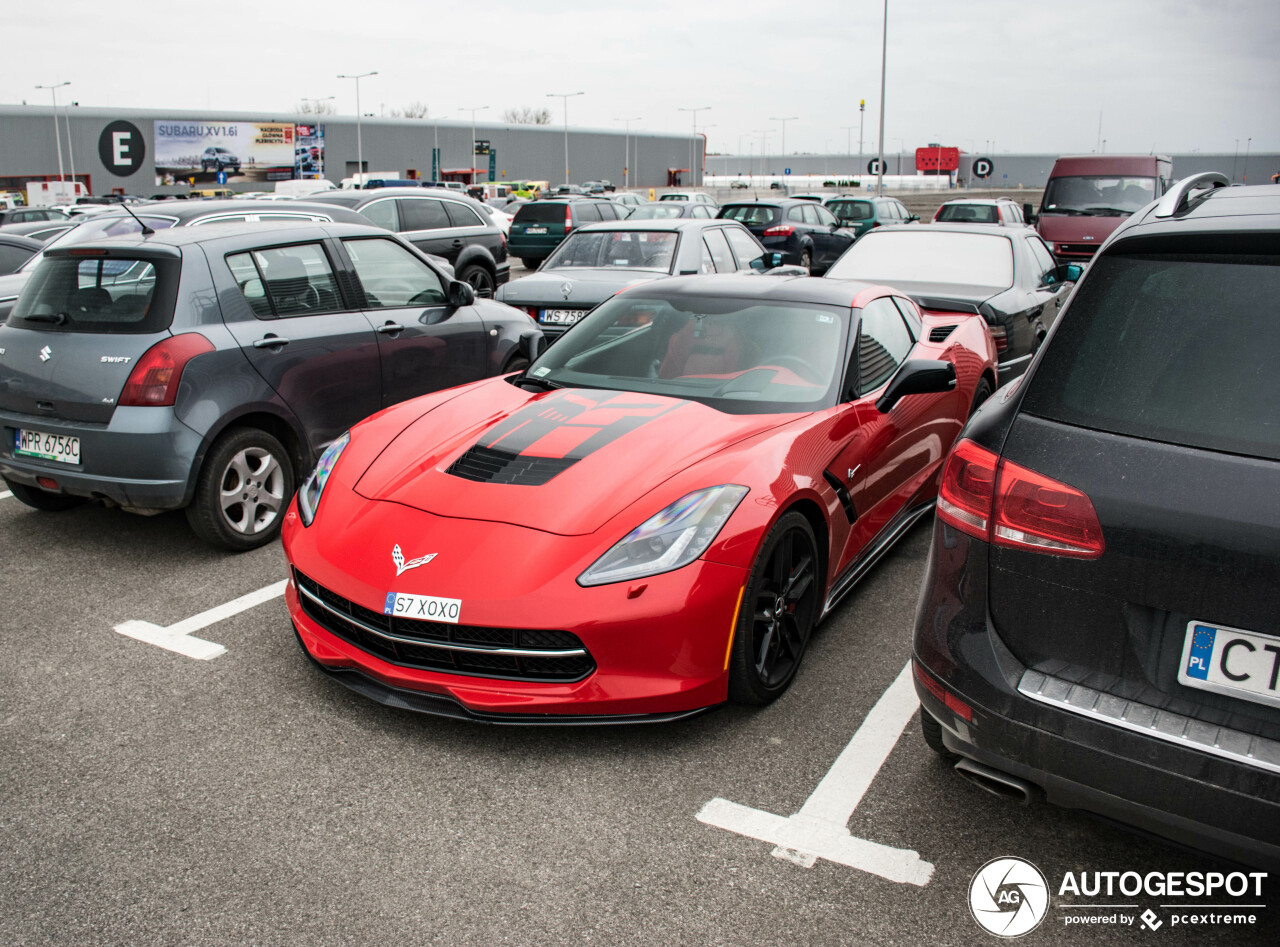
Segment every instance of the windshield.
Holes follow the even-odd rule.
[[[628,220],[651,219],[673,219],[682,217],[682,208],[678,206],[673,206],[673,202],[660,203],[646,204],[635,207],[629,216]]]
[[[709,297],[649,297],[634,288],[601,304],[535,362],[528,372],[529,380],[560,387],[585,387],[638,392],[697,401],[727,413],[791,413],[825,408],[834,405],[850,309],[812,304]]]
[[[869,201],[834,201],[827,204],[827,208],[841,220],[850,221],[871,220],[874,215],[874,208]]]
[[[944,232],[930,233],[922,227],[887,231],[871,230],[848,249],[825,274],[825,278],[853,279],[892,284],[898,282],[959,284],[1008,289],[1013,283],[1013,258],[1011,241],[996,235]]]
[[[1041,206],[1041,213],[1095,216],[1126,216],[1142,208],[1155,199],[1155,179],[1150,177],[1092,176],[1053,177],[1046,187]]]
[[[577,231],[562,242],[542,266],[543,271],[573,267],[650,270],[669,273],[679,236],[673,232],[627,231]]]
[[[142,228],[133,217],[126,215],[113,215],[102,217],[82,218],[82,222],[54,238],[15,272],[31,273],[44,258],[45,252],[56,247],[76,244],[96,239],[140,232]],[[155,230],[167,229],[174,225],[174,220],[167,218],[139,215],[142,221]]]

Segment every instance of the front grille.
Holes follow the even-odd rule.
[[[301,607],[308,616],[332,634],[392,664],[412,668],[522,681],[569,682],[583,679],[595,671],[595,662],[578,637],[561,630],[498,628],[422,621],[377,613],[337,595],[295,569]]]
[[[932,328],[929,337],[929,341],[933,343],[940,343],[946,340],[957,327],[956,325],[945,325]]]
[[[472,481],[538,486],[543,485],[576,462],[576,458],[551,458],[523,455],[500,449],[484,447],[477,444],[464,453],[447,469],[446,473]]]

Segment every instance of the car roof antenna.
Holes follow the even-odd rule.
[[[120,206],[140,224],[141,232],[144,236],[152,235],[156,232],[141,220],[129,207],[127,203],[121,202]]]

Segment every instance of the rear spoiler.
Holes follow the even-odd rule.
[[[977,304],[969,301],[943,297],[911,294],[911,298],[923,309],[927,310],[955,312],[978,315],[982,314]]]

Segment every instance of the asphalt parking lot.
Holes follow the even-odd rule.
[[[542,729],[487,727],[391,710],[353,694],[315,672],[298,649],[279,595],[193,631],[227,650],[201,661],[114,632],[127,621],[170,627],[282,580],[287,572],[278,544],[239,556],[213,551],[194,538],[180,513],[147,519],[91,506],[48,515],[0,497],[0,636],[8,658],[0,718],[0,944],[995,944],[969,917],[967,890],[975,870],[1000,854],[1029,858],[1052,880],[1069,871],[1207,871],[1222,867],[1043,804],[1021,809],[964,782],[924,748],[913,713],[900,738],[883,740],[884,763],[857,743],[840,778],[866,790],[835,795],[852,837],[882,847],[919,853],[915,882],[903,883],[821,857],[807,868],[771,844],[698,820],[715,799],[786,817],[800,811],[869,715],[881,719],[884,695],[903,669],[929,535],[928,525],[917,527],[819,630],[793,689],[764,710],[727,708],[677,724],[628,728]],[[1068,926],[1061,897],[1026,943],[1275,944],[1275,883],[1257,899],[1259,923],[1246,927],[1176,928],[1156,897],[1127,899],[1164,917],[1159,930]]]

